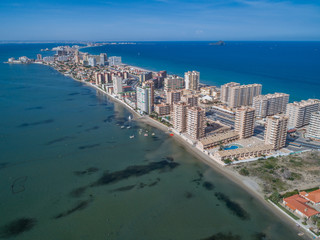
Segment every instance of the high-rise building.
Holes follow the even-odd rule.
[[[254,108],[248,107],[241,107],[236,110],[235,123],[235,131],[240,134],[239,135],[240,139],[247,138],[253,136],[254,130],[255,115],[255,111]]]
[[[151,113],[154,109],[154,84],[152,80],[147,80],[149,81],[145,81],[143,84],[144,87],[146,87],[150,88],[150,92],[149,105],[149,112]]]
[[[236,86],[240,86],[240,84],[235,82],[232,82],[225,84],[221,86],[221,92],[220,97],[222,102],[224,103],[228,103],[230,94],[230,88]]]
[[[92,56],[91,55],[88,59],[88,62],[89,66],[93,66],[92,67],[96,66],[96,58]]]
[[[289,118],[288,127],[288,129],[299,128],[309,124],[311,116],[311,113],[315,112],[320,110],[320,100],[316,99],[311,99],[307,100],[304,100],[300,102],[295,102],[287,104],[286,113],[286,114]]]
[[[98,85],[104,84],[105,83],[105,79],[104,74],[96,72],[95,75],[95,83]]]
[[[115,66],[120,65],[122,64],[122,60],[121,57],[117,56],[111,56],[113,57],[109,57],[108,60],[110,66]]]
[[[318,140],[320,139],[320,111],[316,111],[318,112],[313,112],[311,115],[310,121],[309,125],[307,129],[306,137]]]
[[[230,95],[228,101],[228,106],[232,108],[236,108],[242,106],[251,106],[253,102],[253,98],[256,96],[261,95],[262,85],[260,84],[248,84],[250,85],[245,85],[230,87]]]
[[[166,94],[166,103],[170,104],[172,110],[172,108],[174,103],[178,103],[181,99],[181,91],[167,91]]]
[[[100,53],[99,65],[104,66],[106,61],[107,61],[107,54],[105,53]]]
[[[118,95],[119,93],[123,92],[123,87],[122,82],[123,78],[117,75],[113,75],[112,78],[113,84],[113,88],[114,94]]]
[[[164,89],[165,91],[176,90],[184,89],[184,79],[178,76],[174,75],[171,75],[164,79]]]
[[[37,54],[37,60],[42,60],[42,55],[41,54]]]
[[[173,103],[173,109],[171,113],[173,128],[179,132],[182,133],[186,131],[186,121],[187,107],[186,103],[183,102]]]
[[[221,101],[227,103],[228,106],[232,108],[236,108],[242,106],[251,106],[253,102],[253,98],[256,96],[261,95],[262,86],[261,84],[257,84],[241,85],[238,83],[231,82],[233,83],[224,84],[221,88]]]
[[[181,101],[186,102],[188,106],[192,107],[194,106],[198,106],[198,95],[190,94],[186,94],[188,95],[184,95],[181,97]]]
[[[140,74],[139,77],[140,82],[142,83],[148,80],[152,79],[152,72],[144,72]]]
[[[287,104],[288,104],[289,98],[289,94],[281,93],[275,93],[273,94],[261,95],[254,97],[253,102],[253,106],[255,109],[256,117],[263,118],[267,117],[265,116],[270,116],[282,113],[285,113]]]
[[[112,81],[111,73],[109,72],[105,72],[104,75],[105,83],[111,83]]]
[[[274,116],[267,117],[266,123],[265,138],[265,144],[274,146],[273,147],[273,149],[277,150],[282,148],[285,146],[286,142],[287,133],[288,117],[283,115],[276,115]]]
[[[205,116],[205,110],[199,107],[189,107],[187,108],[186,125],[186,133],[193,139],[199,139],[204,137],[205,135],[205,123],[206,125]]]
[[[150,87],[146,87],[137,87],[137,91],[136,89],[137,95],[137,107],[140,111],[141,113],[145,113],[149,114],[153,111],[153,107],[151,99],[152,99],[151,94],[152,91]]]
[[[200,77],[200,73],[196,71],[189,71],[185,73],[185,87],[186,89],[195,90],[199,90]]]

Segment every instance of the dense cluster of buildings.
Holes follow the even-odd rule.
[[[10,58],[8,63],[26,63],[35,62],[50,65],[64,74],[72,77],[77,80],[89,82],[100,88],[109,94],[123,102],[142,115],[150,115],[156,119],[168,123],[174,132],[187,138],[197,147],[216,160],[222,162],[226,160],[232,161],[259,157],[271,154],[285,147],[288,130],[306,127],[306,137],[320,139],[320,101],[316,99],[310,99],[305,101],[289,103],[289,95],[284,93],[278,93],[262,95],[262,84],[241,85],[240,83],[232,82],[222,85],[220,89],[213,86],[205,86],[200,84],[200,73],[196,71],[185,72],[184,77],[173,75],[168,75],[166,71],[154,72],[123,64],[120,56],[108,56],[105,52],[98,55],[92,55],[79,51],[79,46],[61,46],[54,49],[57,53],[53,56],[42,57],[39,53],[35,61],[26,57],[21,57],[17,60]],[[249,144],[245,147],[241,148],[224,150],[223,146],[238,141],[252,139],[257,122],[262,122],[264,129],[264,140],[257,144]],[[208,120],[207,115],[213,113],[218,120]]]

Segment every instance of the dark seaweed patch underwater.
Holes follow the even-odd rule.
[[[0,238],[9,238],[17,236],[22,233],[30,230],[35,226],[36,222],[36,220],[31,218],[22,218],[11,222],[4,226],[0,229]]]
[[[167,161],[162,161],[149,163],[148,165],[142,165],[130,166],[123,170],[110,173],[109,172],[105,172],[100,179],[91,185],[92,186],[97,186],[109,184],[117,182],[132,177],[138,177],[149,173],[153,171],[160,170],[171,170],[179,166],[179,164],[175,162],[171,162]]]
[[[92,200],[92,199],[89,200],[81,201],[77,203],[74,207],[70,209],[55,216],[54,218],[57,219],[68,216],[69,215],[77,211],[79,211],[85,209],[89,204]]]
[[[237,216],[241,219],[244,220],[248,220],[250,219],[250,215],[237,203],[230,200],[229,197],[220,192],[216,192],[215,195],[219,201],[224,202],[227,207],[233,214]]]
[[[213,235],[207,238],[201,239],[204,240],[241,240],[241,237],[238,235],[233,235],[233,234],[229,232],[230,233],[223,233],[219,232],[219,233]]]

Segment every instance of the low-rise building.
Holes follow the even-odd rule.
[[[308,219],[312,216],[320,214],[320,212],[317,211],[310,206],[306,204],[309,201],[298,194],[295,195],[283,199],[283,204],[288,208],[295,214],[302,218],[306,218]]]
[[[318,205],[320,205],[320,189],[313,191],[308,193],[304,191],[299,193],[300,195],[301,196],[313,204]]]
[[[231,159],[229,160],[235,159],[242,160],[240,159],[256,158],[261,156],[270,154],[274,148],[270,145],[266,145],[262,144],[256,146],[244,148],[240,148],[232,150],[228,150],[218,151],[214,153],[214,157],[216,160],[223,161],[227,159]]]
[[[227,131],[229,132],[220,133],[206,137],[202,138],[198,141],[197,145],[200,149],[204,150],[208,149],[213,148],[222,144],[224,144],[229,143],[238,139],[239,139],[239,134],[233,131]]]

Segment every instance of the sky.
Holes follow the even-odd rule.
[[[234,41],[256,40],[261,41],[320,41],[320,0],[202,0],[93,0],[0,0],[0,40],[30,41],[65,40],[106,41],[213,41],[217,40]]]

